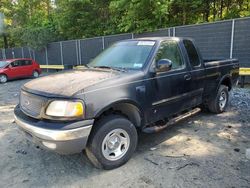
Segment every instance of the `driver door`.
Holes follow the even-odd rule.
[[[188,103],[185,97],[189,90],[185,83],[189,81],[189,72],[181,52],[181,49],[177,41],[168,40],[161,43],[159,49],[155,58],[155,64],[162,59],[169,59],[172,63],[172,67],[169,71],[161,72],[156,71],[155,79],[151,82],[152,86],[152,94],[153,98],[151,116],[151,118],[153,113],[154,115],[153,121],[157,121],[170,116],[179,112],[187,108],[188,107]]]

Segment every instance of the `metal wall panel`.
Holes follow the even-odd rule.
[[[132,34],[120,34],[122,35],[117,35],[105,36],[104,39],[104,48],[106,48],[113,44],[114,43],[118,41],[119,41],[127,39],[132,39]]]
[[[80,44],[81,58],[81,64],[86,64],[88,63],[101,52],[102,52],[103,48],[103,44],[102,37],[96,37],[98,38],[86,39],[80,40]]]
[[[24,58],[31,58],[31,53],[29,48],[28,47],[24,47],[23,50],[24,54]]]
[[[12,49],[10,48],[6,49],[5,48],[6,59],[12,59],[13,58]]]
[[[51,65],[60,65],[62,64],[61,59],[61,54],[60,43],[58,42],[54,43],[50,43],[47,48],[48,52],[48,64]]]
[[[36,62],[42,65],[46,65],[46,57],[45,48],[41,50],[36,50],[35,53],[35,58]]]
[[[250,19],[242,19],[238,20],[235,20],[235,25],[233,47],[233,57],[239,59],[241,66],[248,67],[250,67]]]
[[[78,44],[76,40],[71,40],[73,41],[66,41],[62,42],[62,49],[63,61],[64,65],[77,65],[78,63],[78,51],[77,44]]]
[[[22,49],[20,48],[13,48],[14,56],[16,58],[22,58]]]
[[[223,22],[220,22],[208,24],[194,25],[178,27],[175,28],[175,36],[180,37],[192,37],[196,42],[204,58],[209,58],[207,59],[216,58],[229,58],[230,56],[231,33],[232,22],[233,21],[227,21]]]

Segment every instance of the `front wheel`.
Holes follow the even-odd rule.
[[[224,112],[227,107],[229,99],[229,94],[228,87],[224,85],[221,85],[218,90],[217,94],[214,99],[211,100],[208,104],[208,108],[210,112],[217,113],[217,114],[220,113]]]
[[[6,75],[2,74],[0,74],[0,83],[6,83],[8,79]]]
[[[122,116],[118,115],[112,115],[104,118],[97,123],[94,127],[90,136],[87,148],[86,149],[86,154],[88,158],[94,166],[98,168],[109,169],[113,169],[118,167],[126,163],[130,159],[136,148],[137,144],[137,132],[135,126],[126,118]]]

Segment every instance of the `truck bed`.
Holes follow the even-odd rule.
[[[213,91],[216,91],[216,88],[219,84],[220,80],[224,80],[220,77],[224,77],[228,76],[229,82],[231,83],[231,87],[229,87],[229,91],[231,89],[232,85],[233,85],[237,82],[239,71],[239,63],[237,59],[222,59],[224,60],[220,60],[208,61],[204,60],[205,73],[206,77],[204,92],[205,99],[206,97],[207,96],[213,96],[210,94],[215,92]]]
[[[214,60],[212,59],[208,60],[210,59],[206,59],[205,61],[204,59],[204,64],[205,68],[208,68],[216,66],[228,66],[232,65],[236,66],[239,65],[238,60],[236,59],[214,59]]]

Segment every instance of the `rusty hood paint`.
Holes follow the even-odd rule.
[[[114,77],[120,73],[116,71],[115,71],[95,69],[85,69],[83,70],[76,70],[59,73],[47,76],[42,77],[31,81],[25,84],[22,88],[24,90],[40,95],[50,96],[52,97],[54,96],[69,97],[73,95],[77,92],[81,90],[83,90],[89,86],[92,86],[105,80],[110,79]]]

